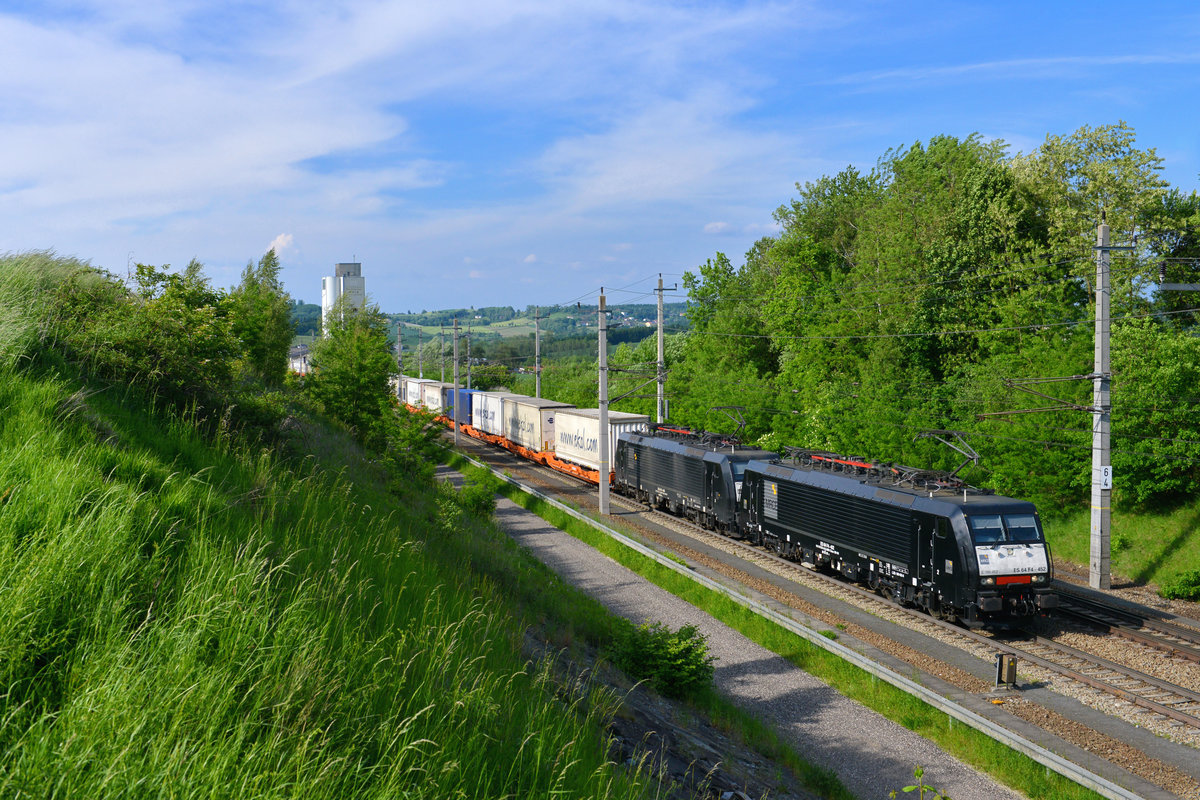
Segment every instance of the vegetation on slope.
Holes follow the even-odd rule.
[[[583,602],[563,588],[545,589],[545,576],[463,508],[457,494],[435,490],[426,469],[395,480],[351,438],[311,422],[303,395],[266,393],[245,344],[246,331],[229,337],[228,295],[208,289],[197,266],[178,276],[147,267],[135,292],[85,265],[41,253],[0,261],[0,406],[0,730],[0,795],[8,797],[199,796],[410,797],[642,796],[638,781],[606,761],[601,722],[614,701],[586,684],[563,690],[546,662],[530,663],[522,653],[525,612],[471,565],[507,548],[503,569],[537,576],[545,616]],[[429,435],[418,426],[371,432],[395,460],[428,445]],[[212,328],[196,337],[205,358],[173,341],[180,317]],[[206,358],[228,350],[250,368],[227,373]]]

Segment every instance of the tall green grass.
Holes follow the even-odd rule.
[[[548,662],[530,662],[520,650],[525,623],[520,611],[466,566],[480,542],[465,529],[448,526],[437,492],[410,489],[398,504],[388,478],[363,458],[341,464],[299,462],[228,438],[206,442],[186,415],[169,415],[112,388],[89,395],[72,378],[0,368],[0,657],[0,797],[414,797],[645,796],[647,782],[607,762],[603,729],[616,700],[586,683],[563,690]]]
[[[11,368],[23,361],[27,361],[50,340],[54,338],[53,310],[50,306],[50,288],[83,271],[85,265],[78,260],[59,257],[48,250],[15,254],[0,254],[0,368]]]
[[[1136,512],[1116,510],[1112,512],[1110,536],[1112,566],[1113,572],[1137,583],[1161,585],[1182,573],[1200,569],[1200,501],[1193,501],[1172,509]],[[1075,513],[1045,520],[1046,534],[1056,558],[1064,558],[1081,565],[1088,565],[1090,558],[1090,510],[1085,508]]]

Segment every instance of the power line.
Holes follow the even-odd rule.
[[[861,285],[836,293],[841,296],[849,296],[859,294],[872,294],[890,291],[908,291],[971,281],[981,281],[1029,272],[1035,270],[1050,269],[1088,261],[1088,257],[1082,255],[1054,262],[1039,263],[1025,267],[990,273],[982,272],[974,272],[964,276],[937,281],[894,284],[867,284],[864,289]],[[756,301],[762,299],[759,295],[718,295],[719,299]],[[802,296],[790,298],[797,301],[819,299],[820,295]],[[1083,279],[1087,275],[1069,276]]]
[[[911,333],[879,334],[826,335],[818,336],[787,336],[775,334],[749,334],[727,333],[692,329],[688,332],[693,335],[767,340],[810,341],[837,341],[861,339],[896,339],[1008,332],[1074,326],[1095,325],[1094,320],[1071,320],[1070,321],[1039,323],[1027,325]],[[1200,308],[1192,307],[1186,309],[1171,311],[1153,311],[1110,318],[1112,322],[1153,317],[1178,315],[1197,312]]]

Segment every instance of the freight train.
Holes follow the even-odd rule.
[[[772,451],[743,447],[734,439],[668,425],[651,425],[647,416],[609,412],[609,481],[615,492],[687,518],[708,529],[755,543],[812,568],[838,573],[898,602],[970,626],[1003,623],[1048,613],[1059,605],[1052,589],[1052,558],[1035,505],[973,487],[951,475],[807,450],[790,450],[786,457]],[[456,403],[460,431],[594,484],[600,480],[598,411],[504,392],[474,392],[435,382],[401,378],[401,400],[411,407],[423,406],[452,427]]]

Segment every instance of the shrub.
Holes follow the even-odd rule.
[[[496,503],[496,494],[499,488],[499,481],[489,474],[484,474],[474,481],[467,481],[458,494],[458,502],[464,510],[481,517],[490,518],[495,511]]]
[[[183,406],[195,399],[210,401],[227,393],[231,383],[231,362],[240,351],[223,303],[223,293],[211,289],[196,264],[181,274],[168,273],[167,269],[137,264],[134,291],[129,293],[118,281],[97,271],[80,271],[57,286],[54,306],[59,318],[59,343],[70,357],[104,380],[141,385]]]
[[[709,656],[707,642],[695,626],[686,625],[673,632],[661,623],[656,622],[634,626],[628,623],[619,631],[613,656],[616,664],[634,679],[648,681],[654,689],[665,696],[679,698],[693,696],[710,687],[712,682],[714,657]]]
[[[1162,585],[1159,590],[1160,596],[1169,599],[1200,600],[1200,568],[1180,573]]]

